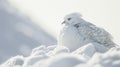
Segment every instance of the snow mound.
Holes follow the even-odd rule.
[[[100,66],[100,67],[120,67],[120,47],[117,48],[113,48],[109,50],[109,51],[103,54],[99,54],[99,55],[98,54],[94,55],[88,63],[95,66],[93,67]],[[97,61],[96,60],[97,60]],[[96,62],[95,61],[96,61]]]
[[[7,61],[0,65],[0,67],[120,67],[120,47],[116,47],[112,48],[108,51],[104,53],[98,53],[96,50],[95,46],[92,44],[90,43],[86,45],[75,50],[76,51],[70,52],[69,49],[67,47],[54,45],[52,46],[45,46],[43,45],[39,47],[33,49],[30,56],[26,57],[20,56],[19,55],[14,57],[13,57]]]

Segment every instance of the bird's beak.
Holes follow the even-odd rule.
[[[62,24],[65,24],[67,22],[63,21]]]

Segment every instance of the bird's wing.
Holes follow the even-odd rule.
[[[75,26],[78,30],[78,33],[86,39],[88,39],[99,42],[103,42],[109,40],[111,40],[112,36],[106,31],[105,30],[94,25],[88,22],[84,24],[80,24],[80,23],[75,25]]]
[[[105,29],[98,27],[94,25],[89,25],[88,28],[92,29],[89,31],[92,31],[93,35],[97,37],[97,36],[102,37],[106,37],[112,39],[113,38],[110,33],[108,33]]]
[[[90,25],[90,29],[92,29],[89,31],[93,31],[90,33],[92,34],[90,39],[93,41],[108,47],[110,48],[112,47],[119,46],[112,41],[113,38],[110,33],[109,33],[105,30],[101,28],[95,26],[91,27]],[[88,25],[88,27],[89,27],[89,26]]]

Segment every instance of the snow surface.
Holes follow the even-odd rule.
[[[94,45],[90,43],[86,45],[75,50],[76,51],[70,52],[69,49],[67,47],[54,45],[52,46],[47,46],[43,45],[33,49],[31,53],[32,54],[27,57],[22,56],[18,56],[20,55],[11,58],[2,64],[1,65],[0,67],[120,67],[120,47],[116,47],[112,48],[108,51],[105,53],[98,53],[96,50]]]

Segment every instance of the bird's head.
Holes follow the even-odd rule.
[[[71,13],[73,14],[69,14],[64,17],[64,22],[61,24],[75,24],[79,23],[80,18],[81,20],[81,15],[78,13]]]

